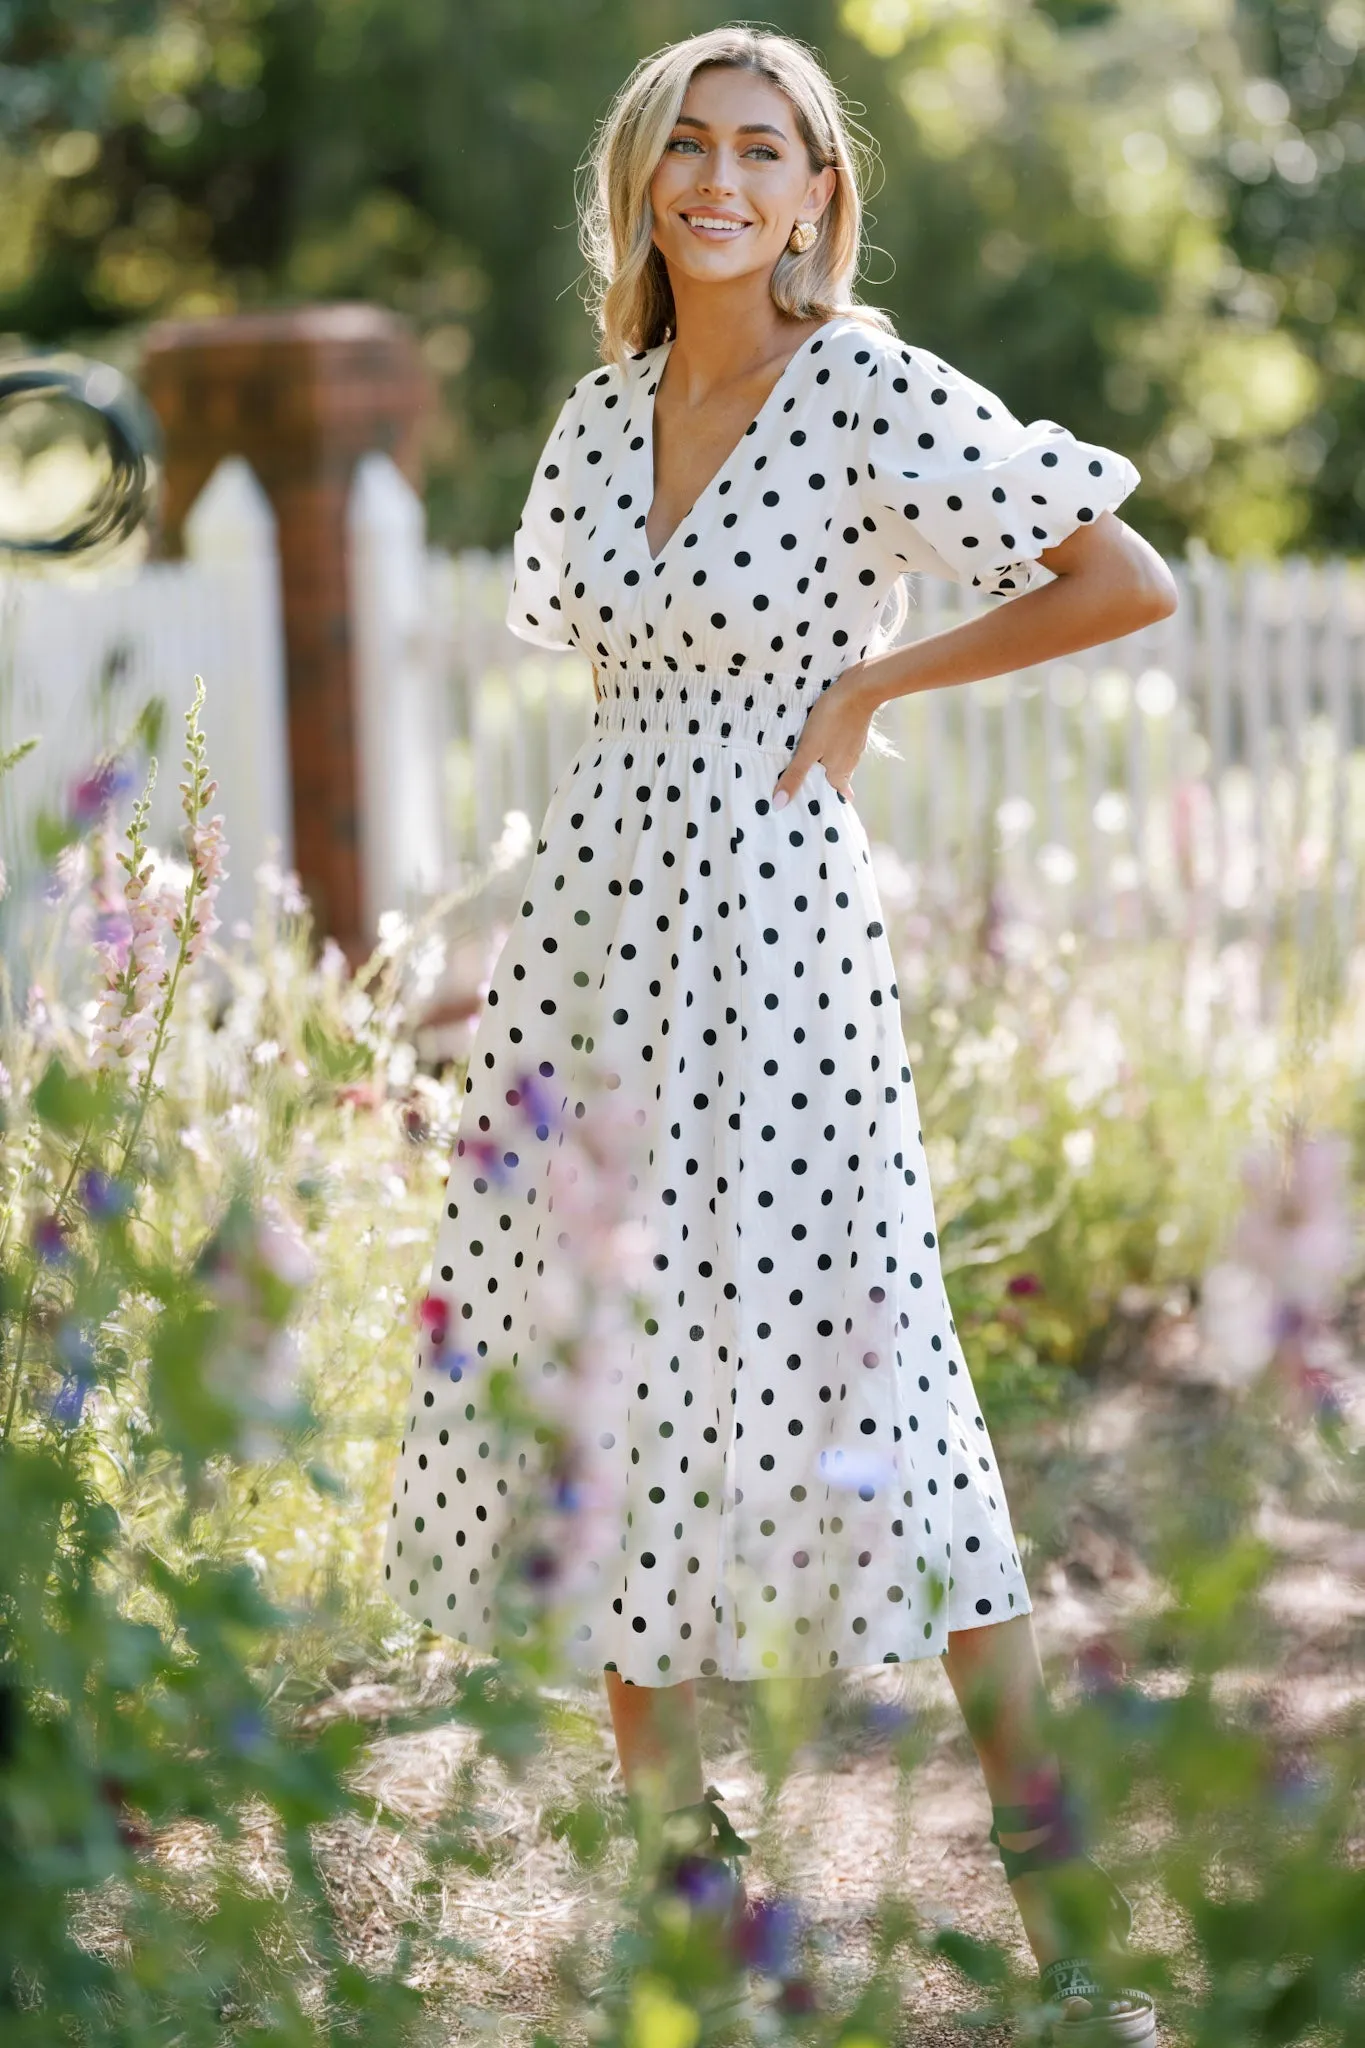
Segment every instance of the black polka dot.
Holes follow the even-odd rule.
[[[557,1558],[585,1572],[569,1641],[582,1666],[639,1684],[850,1669],[942,1654],[950,1629],[1030,1611],[1000,1475],[946,1292],[889,939],[861,819],[815,763],[784,810],[771,799],[813,702],[867,647],[885,597],[905,569],[948,575],[1004,601],[1030,584],[1039,552],[1119,503],[1137,478],[1129,463],[1044,422],[1030,426],[933,353],[842,314],[807,334],[734,448],[670,534],[651,549],[653,404],[670,343],[589,372],[562,400],[514,534],[507,626],[531,644],[592,658],[598,675],[589,736],[559,773],[474,1032],[429,1276],[446,1316],[421,1322],[386,1528],[384,1586],[407,1611],[477,1651],[504,1651],[498,1575],[518,1571],[521,1600],[553,1582]],[[531,1395],[560,1372],[544,1285],[556,1266],[580,1270],[573,1203],[550,1200],[598,1092],[637,1116],[632,1199],[654,1238],[626,1372],[572,1410],[585,1447],[619,1490],[620,1543],[579,1556],[573,1495],[505,1446],[486,1384],[495,1364]],[[526,1548],[528,1487],[559,1533]]]

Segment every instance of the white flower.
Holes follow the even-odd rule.
[[[152,847],[147,850],[145,864],[152,871],[147,885],[149,890],[164,890],[175,895],[182,904],[190,883],[192,870],[188,862],[177,860],[163,849]]]
[[[263,892],[273,900],[280,914],[284,916],[301,916],[307,907],[297,871],[283,869],[276,858],[268,858],[254,869],[254,879]]]
[[[372,1000],[363,990],[351,986],[342,999],[340,1007],[343,1022],[352,1033],[358,1035],[373,1016],[374,1006]]]
[[[494,868],[500,872],[513,866],[522,859],[530,846],[532,837],[532,822],[523,810],[513,810],[504,814],[503,829],[490,851],[489,859]]]
[[[52,886],[48,892],[50,900],[59,901],[80,889],[90,877],[91,867],[90,849],[82,839],[61,849],[54,864],[54,877]]]
[[[1095,1144],[1093,1131],[1087,1127],[1081,1127],[1065,1132],[1062,1141],[1062,1151],[1068,1165],[1077,1173],[1084,1173],[1090,1169],[1094,1158]]]
[[[1201,1289],[1199,1324],[1204,1347],[1202,1360],[1212,1379],[1233,1388],[1249,1384],[1267,1366],[1275,1350],[1275,1292],[1269,1276],[1233,1261],[1219,1262],[1205,1272]]]
[[[301,1351],[296,1332],[289,1326],[272,1331],[261,1355],[257,1384],[258,1395],[273,1413],[282,1414],[292,1405],[296,1397],[301,1363]],[[306,1269],[304,1277],[311,1276],[312,1262],[305,1255]]]
[[[293,1288],[300,1288],[311,1282],[315,1269],[315,1262],[304,1240],[272,1204],[273,1212],[262,1219],[257,1228],[257,1251],[264,1264],[280,1279]]]
[[[447,947],[444,937],[438,933],[432,933],[412,950],[409,962],[409,973],[413,996],[419,1001],[424,1000],[431,994],[445,969],[447,957]]]
[[[412,1082],[416,1071],[416,1048],[410,1041],[401,1040],[393,1048],[388,1060],[387,1074],[388,1086],[392,1092],[401,1093],[407,1089]]]
[[[411,927],[402,913],[396,910],[389,910],[380,914],[378,921],[378,934],[379,950],[390,957],[397,953],[410,935]]]

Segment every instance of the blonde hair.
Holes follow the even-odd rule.
[[[788,35],[758,31],[738,22],[669,44],[640,61],[615,95],[593,139],[579,189],[580,247],[590,272],[587,303],[599,336],[599,359],[624,369],[628,357],[656,346],[674,335],[675,309],[666,265],[652,238],[654,220],[648,191],[695,71],[708,65],[749,71],[775,85],[788,99],[813,173],[829,165],[838,172],[835,190],[820,218],[820,232],[812,248],[801,255],[785,249],[774,266],[769,286],[774,305],[789,318],[828,320],[841,313],[894,336],[892,316],[859,300],[855,287],[863,253],[863,201],[868,173],[877,160],[875,144],[861,132],[815,51]],[[904,578],[894,586],[892,615],[880,623],[869,651],[892,644],[908,613]],[[894,751],[874,725],[869,738],[872,752]]]
[[[623,368],[629,355],[657,346],[673,334],[674,304],[664,259],[653,243],[649,188],[695,71],[706,65],[747,70],[772,82],[788,99],[813,172],[830,165],[839,173],[835,192],[820,218],[820,234],[805,254],[783,251],[770,278],[773,304],[797,321],[849,314],[885,331],[895,331],[889,315],[858,300],[854,287],[862,252],[862,184],[876,156],[874,146],[854,136],[854,125],[833,82],[814,53],[787,35],[755,32],[739,24],[707,31],[661,49],[639,63],[615,96],[593,140],[580,199],[580,246],[590,273],[589,303],[599,335],[599,358]]]

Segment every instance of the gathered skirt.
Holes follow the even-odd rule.
[[[504,1446],[485,1392],[495,1362],[533,1385],[564,1370],[550,1354],[547,1255],[567,1255],[546,1197],[584,1105],[605,1082],[638,1128],[640,1169],[629,1194],[649,1251],[645,1309],[624,1334],[608,1414],[579,1418],[617,1489],[618,1519],[579,1569],[569,1644],[577,1666],[659,1686],[698,1676],[812,1675],[942,1654],[949,1634],[1031,1611],[1002,1479],[945,1293],[933,1203],[890,946],[862,822],[816,764],[784,810],[770,803],[805,708],[793,696],[786,719],[735,676],[624,676],[597,706],[591,735],[559,776],[472,1043],[459,1126],[436,1232],[429,1293],[451,1316],[419,1336],[385,1540],[384,1583],[399,1605],[435,1630],[493,1655],[505,1649],[492,1588],[516,1533],[528,1468]]]

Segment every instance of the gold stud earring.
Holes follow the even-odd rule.
[[[813,221],[797,221],[794,225],[788,240],[787,248],[794,254],[803,254],[813,247],[819,236],[819,226]]]

